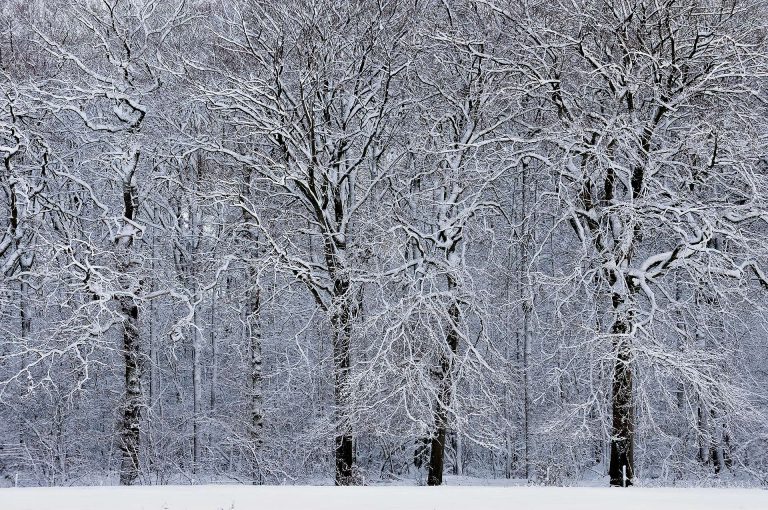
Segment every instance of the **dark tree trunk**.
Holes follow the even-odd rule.
[[[335,439],[336,448],[335,450],[336,468],[335,485],[353,485],[355,480],[353,471],[354,459],[354,447],[352,435],[344,431],[340,431]]]
[[[629,334],[631,330],[631,325],[628,319],[619,317],[613,325],[612,332],[616,336],[614,342],[616,356],[612,384],[612,432],[610,444],[610,460],[609,473],[611,486],[629,486],[633,484],[634,470],[634,405],[632,395],[633,390],[631,356],[631,343]]]
[[[458,330],[459,312],[458,304],[454,301],[449,308],[450,325],[446,339],[450,353],[442,353],[438,373],[440,388],[439,401],[435,403],[434,420],[435,431],[431,441],[430,458],[427,482],[430,486],[442,485],[445,454],[445,444],[448,425],[448,410],[452,397],[451,358],[457,351],[459,336]]]
[[[428,476],[427,483],[431,486],[437,486],[442,484],[443,476],[445,445],[446,427],[442,424],[437,427],[436,432],[431,441],[430,460],[428,468]],[[446,414],[445,410],[437,410],[435,420],[441,419],[445,422]]]
[[[119,309],[122,316],[125,390],[122,408],[122,420],[120,434],[120,447],[122,455],[120,470],[120,485],[133,485],[139,476],[140,416],[142,402],[140,357],[139,316],[138,306],[134,297],[128,295],[124,295],[118,298]],[[129,221],[134,221],[136,210],[136,188],[131,184],[132,171],[127,174],[123,184],[124,217]],[[117,239],[118,256],[122,258],[120,270],[125,275],[131,272],[133,263],[130,251],[133,241],[132,234]],[[139,156],[137,151],[133,156],[134,171]]]
[[[123,328],[123,351],[125,367],[125,393],[123,405],[120,444],[122,455],[120,474],[120,485],[133,485],[137,479],[139,474],[140,418],[141,401],[140,372],[139,332],[138,327],[138,308],[133,299],[129,297],[121,297],[119,301],[121,311],[124,317]]]
[[[334,287],[333,313],[331,319],[333,330],[334,379],[334,391],[336,411],[335,468],[335,485],[351,485],[355,483],[354,470],[354,445],[351,427],[349,420],[349,396],[351,321],[349,298],[349,281],[342,279],[336,279]]]

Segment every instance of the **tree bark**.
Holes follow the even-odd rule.
[[[609,473],[611,486],[632,486],[634,474],[634,412],[632,371],[631,358],[631,324],[628,318],[619,316],[614,323],[612,329],[614,337],[615,363],[612,384],[612,432],[610,444],[610,458]]]
[[[531,359],[531,349],[533,338],[532,318],[533,310],[533,289],[528,276],[529,266],[531,262],[531,247],[534,243],[534,233],[529,221],[528,164],[523,163],[521,177],[521,200],[522,204],[521,216],[520,270],[519,274],[521,289],[521,299],[523,319],[523,432],[525,477],[529,480],[531,473],[530,450],[530,432],[529,428],[531,416],[531,394],[532,386],[530,365]]]
[[[263,403],[263,366],[262,343],[261,304],[261,289],[256,268],[250,264],[246,265],[246,274],[248,287],[245,298],[245,305],[242,310],[245,338],[249,351],[249,386],[250,428],[249,432],[252,451],[250,466],[251,475],[253,484],[261,484],[263,479],[259,461],[259,453],[263,445],[264,410]],[[254,228],[249,226],[245,231],[246,250],[252,252],[254,259],[258,260],[260,256],[260,240],[258,231]],[[251,169],[245,169],[241,201],[245,202],[252,176]],[[245,226],[256,219],[243,208],[242,213],[242,221]]]
[[[210,338],[211,354],[211,370],[210,391],[209,402],[210,412],[212,416],[215,414],[216,406],[216,393],[218,385],[217,346],[216,329],[214,325],[216,324],[216,310],[217,296],[216,285],[211,290],[210,330],[209,334]]]
[[[262,480],[258,459],[258,454],[263,444],[263,419],[264,415],[262,385],[263,381],[262,354],[262,336],[260,316],[260,289],[256,281],[256,275],[249,271],[249,281],[252,286],[247,293],[248,316],[246,320],[250,360],[250,432],[253,454],[251,469],[252,480],[254,484],[260,484]]]
[[[119,301],[120,309],[124,317],[123,328],[123,350],[124,362],[125,392],[122,412],[121,435],[120,447],[122,455],[120,474],[120,485],[133,485],[137,480],[139,473],[140,420],[141,399],[140,370],[139,364],[140,359],[138,319],[138,308],[132,297],[121,297]]]
[[[452,355],[456,353],[459,339],[458,324],[460,313],[458,305],[455,301],[450,305],[449,311],[450,323],[446,340],[450,353],[443,352],[440,358],[439,375],[439,394],[434,413],[434,420],[435,432],[431,439],[430,460],[428,468],[427,484],[431,486],[441,485],[443,480],[446,432],[448,427],[448,410],[452,397],[452,380],[451,373]]]
[[[199,320],[199,314],[195,308],[193,316],[192,362],[193,366],[193,415],[192,419],[193,431],[193,449],[192,470],[193,474],[197,474],[199,470],[199,466],[201,459],[202,442],[200,421],[202,414],[202,360],[202,326]],[[195,291],[194,298],[196,303],[200,302],[198,291]]]
[[[710,463],[710,442],[708,439],[707,431],[709,427],[708,412],[701,400],[697,409],[697,422],[699,445],[698,459],[702,464],[707,465]]]
[[[417,470],[421,469],[424,464],[425,464],[429,446],[430,446],[430,437],[420,437],[416,439],[414,449],[413,464]]]
[[[463,439],[461,433],[453,433],[454,444],[454,448],[455,460],[453,472],[454,475],[461,476],[464,474],[463,457]]]
[[[125,391],[122,409],[122,417],[120,435],[120,447],[122,455],[120,471],[120,485],[133,485],[138,478],[140,465],[140,415],[142,402],[141,375],[141,366],[138,304],[132,295],[123,295],[118,298],[119,309],[122,316]],[[139,152],[133,152],[127,157],[128,165],[123,182],[123,216],[129,223],[135,220],[137,206],[136,188],[131,181],[139,158]],[[117,240],[118,257],[122,258],[119,269],[123,275],[130,273],[134,262],[131,255],[131,248],[133,244],[133,235],[125,232]]]
[[[349,420],[349,395],[351,323],[349,297],[349,282],[342,278],[336,278],[334,284],[333,312],[331,319],[333,330],[334,375],[335,382],[334,391],[336,410],[335,465],[335,485],[349,485],[354,484],[354,446],[353,437]]]
[[[523,355],[524,387],[524,410],[523,429],[525,474],[525,478],[529,480],[531,473],[530,450],[530,435],[529,426],[531,415],[531,391],[532,385],[530,368],[532,337],[531,317],[532,311],[532,305],[531,301],[527,300],[523,303],[524,323],[524,329],[523,342],[524,340]]]

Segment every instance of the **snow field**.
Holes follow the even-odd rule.
[[[0,489],[0,510],[302,510],[561,510],[599,510],[606,509],[641,510],[768,510],[768,491],[756,489],[662,488],[629,488],[479,487],[454,486],[432,487],[379,486],[375,487],[282,486],[242,486],[212,485],[205,486],[81,487],[49,488],[16,488]]]

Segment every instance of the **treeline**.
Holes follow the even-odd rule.
[[[248,483],[297,483],[332,479],[339,485],[406,479],[439,486],[445,473],[558,484],[606,474],[612,483],[763,483],[767,474],[768,291],[768,5],[762,0],[374,0],[7,0],[0,7],[0,473],[8,484],[181,483],[232,480]]]

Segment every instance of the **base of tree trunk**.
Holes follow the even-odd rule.
[[[352,436],[348,435],[336,436],[336,447],[335,456],[336,460],[335,481],[336,486],[356,485],[356,480],[354,470],[354,446]]]
[[[442,485],[443,478],[445,437],[446,433],[444,428],[440,427],[431,442],[430,459],[428,470],[427,484],[430,486],[437,486]]]

